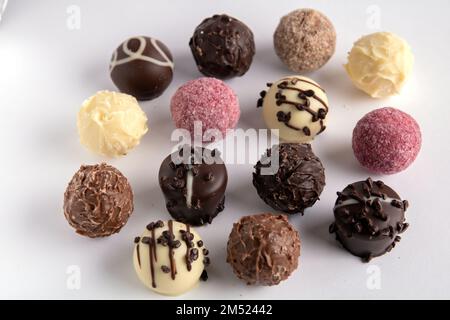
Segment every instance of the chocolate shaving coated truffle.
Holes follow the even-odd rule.
[[[222,14],[205,19],[195,30],[189,44],[196,63],[200,72],[207,76],[225,79],[237,76],[241,76],[247,72],[252,62],[253,57],[255,53],[255,45],[252,31],[242,22],[228,15]]]
[[[259,195],[267,204],[276,210],[282,211],[288,213],[303,213],[305,209],[313,205],[318,199],[325,185],[325,180],[324,169],[320,160],[312,151],[310,144],[297,144],[283,143],[267,150],[267,152],[256,165],[253,175],[253,183],[256,188]],[[279,153],[279,167],[275,174],[267,175],[262,175],[262,168],[269,168],[272,164],[270,159],[271,155]]]
[[[382,255],[391,250],[400,239],[399,234],[404,232],[409,225],[405,221],[405,214],[406,206],[395,191],[380,181],[373,183],[372,178],[366,179],[368,180],[356,182],[346,187],[342,192],[338,192],[338,197],[334,209],[335,222],[330,226],[329,231],[336,234],[336,238],[348,251],[357,256],[361,257],[364,262],[368,262],[373,258]]]
[[[278,284],[283,280],[287,279],[298,266],[298,259],[300,255],[300,240],[298,232],[292,226],[285,215],[275,215],[268,213],[242,217],[240,221],[234,224],[227,245],[227,262],[230,263],[236,276],[250,284],[268,285],[269,286]]]
[[[94,238],[108,236],[119,231],[126,223],[133,210],[133,195],[132,190],[125,176],[117,169],[109,165],[104,163],[97,165],[84,165],[75,173],[66,190],[64,196],[64,214],[70,225],[76,229],[76,232],[82,235]]]

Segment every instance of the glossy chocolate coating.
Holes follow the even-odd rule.
[[[169,212],[175,220],[195,226],[211,223],[214,218],[224,209],[225,192],[228,179],[226,167],[225,166],[216,152],[199,147],[194,149],[186,148],[172,154],[165,158],[161,165],[159,173],[159,179],[160,185],[166,200],[166,206]],[[183,151],[189,153],[186,159],[183,163],[177,164],[180,156],[184,157]],[[215,159],[220,159],[221,163],[211,163],[213,162],[209,154],[212,154]],[[197,161],[192,161],[195,153]]]
[[[221,14],[205,19],[195,30],[189,44],[196,63],[200,72],[207,76],[225,79],[237,76],[241,76],[247,72],[252,62],[255,51],[255,45],[252,31],[246,25],[240,21],[227,15]]]
[[[373,258],[384,254],[392,250],[401,239],[399,235],[407,229],[408,225],[405,221],[405,211],[409,205],[406,200],[402,201],[399,195],[392,189],[380,181],[373,182],[370,177],[366,180],[353,183],[346,187],[342,192],[338,192],[338,197],[334,209],[335,222],[330,227],[330,233],[335,233],[337,239],[348,251],[357,256],[361,257],[364,262],[368,262]]]
[[[110,65],[110,73],[112,80],[121,92],[129,94],[140,100],[151,100],[160,96],[171,83],[173,75],[173,58],[168,48],[161,42],[153,38],[142,36],[129,38],[119,46],[113,54]]]
[[[325,180],[324,169],[320,160],[312,151],[310,144],[283,143],[267,150],[267,152],[255,166],[255,171],[253,174],[253,183],[257,190],[259,196],[270,206],[276,210],[292,214],[295,213],[303,213],[305,209],[312,206],[318,199],[325,185]],[[273,153],[274,157],[278,153],[279,165],[277,171],[273,174],[263,174],[262,169],[276,166],[271,159]]]

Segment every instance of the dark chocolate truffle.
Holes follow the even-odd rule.
[[[113,53],[110,65],[110,72],[112,80],[121,92],[129,94],[140,100],[151,100],[160,96],[171,83],[173,75],[173,58],[168,48],[161,42],[153,38],[142,36],[138,36],[129,39],[122,43]]]
[[[303,214],[305,209],[312,206],[318,199],[325,185],[325,180],[324,169],[320,160],[312,151],[310,144],[303,144],[283,143],[267,150],[267,152],[256,165],[253,175],[253,183],[257,190],[258,194],[268,205],[277,210],[292,214],[297,213]]]
[[[214,218],[224,209],[225,193],[228,179],[226,168],[217,150],[210,150],[200,147],[185,147],[166,157],[161,165],[159,173],[159,179],[160,185],[166,200],[166,207],[174,219],[180,222],[196,226],[211,223]]]
[[[338,192],[338,197],[334,207],[335,222],[330,227],[330,233],[335,233],[337,239],[348,251],[357,256],[361,257],[364,262],[368,262],[374,257],[380,256],[390,251],[401,239],[399,235],[407,229],[408,225],[405,221],[405,212],[408,207],[408,202],[405,200],[401,200],[400,196],[392,189],[381,181],[375,181],[374,183],[370,177],[365,181],[361,181],[348,185],[342,192]]]
[[[283,280],[287,279],[298,266],[298,261],[300,254],[300,239],[298,233],[289,222],[286,215],[276,215],[268,213],[242,217],[238,222],[234,224],[228,240],[227,249],[227,262],[230,263],[236,276],[241,279],[252,285],[256,284],[269,286],[278,284]]]
[[[117,169],[109,165],[103,163],[98,165],[84,165],[75,173],[66,190],[64,196],[64,213],[67,220],[71,226],[75,228],[77,233],[91,238],[108,236],[118,232],[126,223],[133,210],[133,195],[131,187],[126,177]]]
[[[213,16],[204,20],[195,30],[189,44],[196,63],[200,72],[207,76],[223,79],[231,78],[237,76],[241,76],[247,72],[252,62],[253,57],[255,53],[255,45],[252,31],[242,22],[227,15],[223,14]]]

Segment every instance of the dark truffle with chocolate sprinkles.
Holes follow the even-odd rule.
[[[366,179],[368,180],[356,182],[347,186],[342,192],[338,192],[338,197],[334,207],[335,222],[330,226],[329,231],[336,234],[336,239],[351,253],[362,258],[363,262],[368,262],[373,258],[384,254],[392,250],[402,237],[398,235],[402,233],[410,226],[405,221],[405,212],[409,203],[405,200],[402,201],[399,195],[392,189],[381,181],[374,182],[371,178]]]
[[[189,44],[196,63],[200,72],[207,76],[215,77],[221,79],[231,78],[237,76],[241,76],[247,72],[252,62],[255,51],[255,45],[252,31],[242,22],[225,14],[213,16],[204,20],[195,30]]]
[[[303,213],[305,209],[312,206],[317,201],[325,185],[325,178],[323,165],[320,160],[312,151],[310,144],[299,144],[284,143],[271,147],[256,165],[253,175],[253,183],[257,190],[259,196],[270,206],[275,210],[293,214],[294,213]]]

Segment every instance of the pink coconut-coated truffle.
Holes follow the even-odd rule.
[[[222,135],[224,139],[227,130],[235,127],[238,121],[240,114],[238,99],[233,90],[222,81],[214,78],[204,77],[187,82],[178,89],[172,98],[171,103],[171,111],[173,120],[177,128],[182,128],[190,131],[193,138],[194,136],[194,122],[201,121],[202,129],[202,136],[204,142],[211,140],[204,136],[205,131],[209,129],[217,129]]]
[[[362,165],[368,169],[376,173],[387,174],[392,174],[397,173],[407,168],[416,159],[421,147],[421,134],[419,125],[411,116],[406,113],[394,108],[388,107],[374,110],[365,115],[356,125],[353,132],[352,146],[355,156]]]

